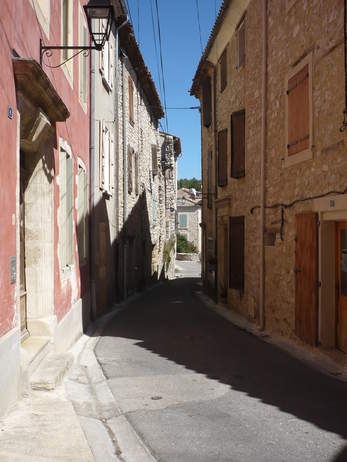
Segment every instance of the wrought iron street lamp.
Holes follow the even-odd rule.
[[[109,0],[89,0],[88,4],[83,7],[86,15],[89,33],[93,44],[89,46],[47,46],[43,44],[42,40],[40,40],[40,64],[42,67],[43,56],[45,53],[48,57],[52,55],[52,50],[73,50],[88,51],[94,49],[100,51],[109,37],[114,17],[113,12],[113,8]],[[100,27],[100,21],[103,21],[103,27]],[[67,61],[63,62],[58,67]]]

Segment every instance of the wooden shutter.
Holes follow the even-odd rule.
[[[309,212],[296,215],[296,235],[295,258],[295,327],[296,335],[304,341],[312,345],[316,345],[317,331],[317,304],[318,298],[317,269],[318,237],[317,214],[313,212]]]
[[[134,90],[133,86],[133,82],[130,76],[128,81],[129,91],[129,120],[131,124],[134,124],[134,103],[133,94]]]
[[[307,65],[288,81],[287,98],[288,96],[288,155],[296,154],[309,148],[310,146],[310,130],[309,99],[309,66]]]
[[[218,133],[218,185],[222,187],[227,184],[227,128]]]
[[[229,222],[229,260],[230,264],[229,273],[229,287],[238,290],[243,291],[244,287],[244,217],[230,217]]]
[[[133,189],[133,149],[129,147],[128,148],[128,193],[131,194]]]
[[[225,49],[222,54],[220,60],[220,88],[221,92],[226,88],[227,82],[227,49]]]
[[[209,127],[211,124],[212,107],[211,104],[211,79],[210,77],[206,77],[203,83],[203,122],[205,127]]]
[[[238,29],[237,39],[238,47],[238,67],[241,67],[245,65],[246,52],[245,47],[245,18],[241,23]]]
[[[66,238],[67,236],[66,245],[67,253],[66,255],[67,259],[66,264],[73,264],[73,228],[74,230],[73,224],[74,202],[74,162],[71,156],[67,156],[67,173],[66,202],[66,223],[67,229]]]
[[[231,115],[231,177],[236,178],[245,177],[245,112],[246,111],[242,110]]]
[[[157,147],[156,145],[152,145],[152,173],[153,175],[157,175],[158,171],[158,166],[157,151]]]
[[[110,168],[110,191],[113,192],[115,188],[115,154],[114,141],[114,137],[113,133],[110,132],[110,152],[109,156]]]
[[[103,121],[99,121],[99,185],[100,189],[104,189],[105,187],[105,172],[104,165],[105,167],[104,158],[104,132]]]
[[[208,208],[212,208],[212,152],[210,151],[208,155],[208,187],[207,206]]]
[[[137,153],[135,153],[135,194],[138,195],[139,193],[139,154]]]

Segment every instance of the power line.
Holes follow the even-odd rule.
[[[153,37],[155,49],[155,53],[157,69],[159,85],[159,91],[162,97],[163,97],[162,83],[160,71],[159,66],[159,62],[157,45],[155,29],[154,16],[152,0],[149,0],[151,12],[152,23]]]
[[[167,132],[169,131],[168,120],[166,108],[167,107],[166,98],[165,82],[164,73],[163,61],[162,52],[161,30],[160,26],[159,9],[158,4],[158,0],[155,0],[157,16],[159,40],[160,59],[161,65],[162,76],[163,82],[162,80],[163,86],[164,100],[165,112],[165,116]]]
[[[200,16],[199,9],[199,5],[198,0],[195,0],[197,13],[197,19],[198,23],[199,35],[200,39],[201,53],[203,53],[202,36],[201,31]]]
[[[138,27],[138,43],[140,46],[140,0],[137,0],[137,13],[138,25],[137,23]]]

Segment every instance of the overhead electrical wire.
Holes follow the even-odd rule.
[[[128,12],[130,19],[132,25],[134,25],[131,13],[131,10],[130,9],[128,0],[126,0],[126,4]]]
[[[163,97],[162,82],[160,70],[159,65],[158,49],[157,44],[155,29],[154,15],[153,8],[152,0],[149,0],[150,7],[151,11],[152,25],[153,34],[153,38],[155,50],[155,54],[157,69],[158,78],[159,86],[159,92],[161,96],[162,99]]]
[[[168,133],[169,131],[168,119],[167,115],[166,106],[167,108],[166,97],[165,81],[164,72],[163,60],[162,51],[162,44],[161,35],[160,20],[159,13],[158,0],[155,0],[156,10],[157,16],[158,32],[159,44],[160,58],[162,77],[163,88],[164,100],[165,114],[166,128]]]
[[[138,22],[137,27],[138,31],[137,38],[139,46],[140,44],[140,0],[137,0],[137,18]]]
[[[197,13],[197,17],[199,33],[200,43],[201,49],[201,53],[203,53],[202,37],[201,30],[200,16],[199,9],[199,5],[198,0],[195,0]]]

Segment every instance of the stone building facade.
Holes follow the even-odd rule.
[[[173,243],[176,203],[177,158],[181,151],[179,138],[158,131],[158,120],[164,115],[160,100],[150,73],[144,62],[134,35],[133,29],[125,14],[113,29],[105,50],[94,60],[95,88],[94,142],[95,148],[93,237],[94,257],[95,311],[99,313],[110,307],[115,300],[124,298],[160,278],[174,275],[174,257],[175,247]]]
[[[202,200],[201,193],[187,188],[178,189],[177,196],[177,232],[180,234],[185,236],[189,242],[193,243],[199,254],[201,253],[201,210]]]
[[[224,1],[193,81],[192,93],[200,98],[202,110],[203,216],[203,272],[205,284],[218,298],[246,317],[272,332],[281,334],[302,345],[318,347],[344,362],[347,332],[345,301],[345,221],[347,216],[346,175],[346,132],[341,130],[345,106],[344,29],[344,2],[339,0],[318,1],[280,0]]]

